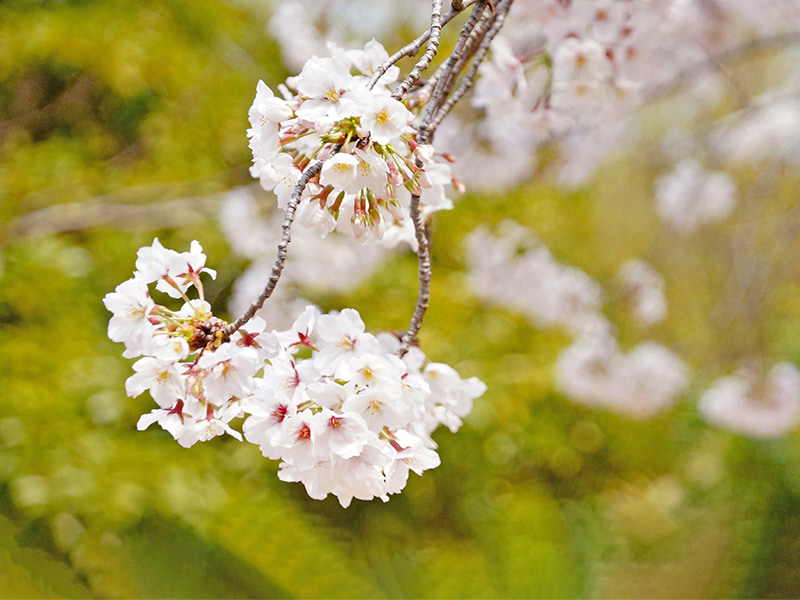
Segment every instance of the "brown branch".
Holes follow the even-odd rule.
[[[429,28],[416,39],[397,51],[385,62],[377,67],[368,84],[368,89],[372,89],[389,68],[405,57],[415,56],[430,37],[431,29]],[[441,18],[441,24],[442,28],[460,13],[462,9],[452,9]],[[465,8],[475,2],[480,0],[472,0],[464,5]]]
[[[421,122],[420,127],[421,138],[425,141],[431,139],[435,128],[432,124],[435,116],[446,102],[454,84],[459,72],[465,67],[489,29],[495,18],[494,14],[486,9],[487,1],[481,0],[476,6],[467,22],[462,29],[461,33],[452,53],[434,76],[436,82]]]
[[[440,110],[444,109],[446,114],[471,85],[479,65],[483,59],[493,38],[503,25],[505,16],[513,0],[502,0],[494,5],[485,0],[479,0],[461,32],[455,47],[449,58],[437,72],[437,83],[419,127],[419,142],[424,144],[430,142],[436,127],[444,115],[435,120]],[[432,271],[430,239],[424,216],[420,210],[420,195],[412,195],[410,212],[414,224],[418,259],[418,297],[408,329],[402,338],[398,353],[402,357],[416,340],[429,304],[431,291]],[[471,60],[472,64],[461,85],[453,97],[448,98],[456,77]],[[417,160],[417,167],[423,167],[422,163]]]
[[[419,282],[418,295],[414,313],[410,322],[408,329],[401,339],[401,344],[398,353],[401,357],[407,353],[411,344],[415,342],[429,304],[431,287],[432,273],[430,242],[427,227],[419,205],[420,199],[419,195],[412,195],[411,204],[411,217],[414,223],[415,233],[418,246],[418,278]]]
[[[408,91],[417,81],[424,70],[427,69],[437,52],[440,40],[442,25],[442,0],[432,0],[431,15],[431,25],[429,30],[429,37],[425,53],[406,78],[394,92],[391,96],[398,100],[402,99]]]
[[[455,105],[473,85],[478,69],[490,47],[491,43],[502,27],[511,1],[495,6],[495,18],[491,27],[482,38],[472,58],[472,63],[468,71],[464,76],[458,89],[438,109],[428,126],[431,135]],[[463,68],[460,64],[456,68]]]
[[[126,231],[143,229],[170,228],[200,224],[216,216],[221,202],[228,192],[184,197],[168,200],[133,203],[138,198],[149,198],[173,195],[179,190],[183,191],[197,186],[188,181],[174,184],[155,184],[130,187],[113,194],[105,194],[81,201],[55,204],[21,215],[12,221],[0,227],[0,248],[21,240],[32,239],[63,233],[75,232],[97,227],[110,227]],[[32,201],[42,193],[27,197]],[[58,193],[63,195],[61,188],[57,188]]]
[[[291,231],[297,207],[310,180],[320,173],[324,161],[321,160],[308,167],[303,173],[295,187],[285,210],[284,220],[282,226],[282,236],[277,248],[277,256],[264,289],[247,310],[232,323],[227,326],[224,331],[226,338],[228,338],[250,320],[272,294],[283,272],[289,243],[291,242]],[[327,156],[329,157],[339,151],[339,145]]]

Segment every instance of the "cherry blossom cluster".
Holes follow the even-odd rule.
[[[454,113],[443,122],[437,135],[437,148],[458,153],[457,174],[471,185],[491,188],[516,183],[529,174],[539,145],[553,140],[562,147],[559,176],[567,184],[582,184],[612,149],[637,134],[630,117],[641,105],[686,75],[688,98],[682,114],[689,115],[721,98],[726,84],[719,68],[701,68],[715,63],[713,58],[761,36],[769,37],[800,30],[800,9],[795,1],[771,0],[755,3],[745,0],[515,0],[509,21],[493,42],[490,58],[482,63],[472,102],[481,118]],[[392,24],[411,23],[412,28],[422,27],[429,2],[380,0],[369,2],[339,0],[322,3],[309,0],[279,3],[270,25],[289,67],[297,70],[311,56],[325,53],[323,38],[344,42],[389,34]],[[772,155],[789,149],[797,129],[797,90],[787,95],[759,98],[720,126],[725,139],[732,125],[736,130],[725,145],[733,155]]]
[[[796,3],[773,0],[755,5],[745,0],[717,1],[655,0],[515,0],[513,18],[492,43],[492,56],[482,64],[472,103],[481,118],[455,116],[444,123],[436,144],[443,150],[458,150],[457,172],[470,186],[499,187],[514,184],[525,178],[533,166],[538,148],[544,143],[553,143],[562,150],[556,166],[560,181],[569,185],[582,184],[611,151],[639,135],[633,115],[644,103],[665,93],[675,82],[685,80],[686,98],[679,117],[689,117],[721,100],[728,84],[718,68],[702,67],[716,64],[714,58],[762,36],[773,36],[800,30],[800,9]],[[742,155],[750,149],[767,155],[779,152],[793,139],[789,131],[796,131],[796,89],[789,98],[760,98],[721,125],[724,135],[739,120],[746,122],[742,130],[735,132],[727,146],[734,155]],[[773,137],[779,138],[777,146],[758,142]],[[743,148],[736,146],[740,135],[747,138]],[[760,131],[760,121],[769,127],[763,135]],[[787,60],[796,63],[796,57],[789,55]]]
[[[336,228],[364,241],[373,238],[394,246],[402,239],[416,249],[414,230],[408,214],[412,194],[419,196],[423,215],[453,207],[444,190],[452,184],[460,189],[462,184],[454,179],[446,159],[438,160],[431,145],[417,143],[413,113],[399,100],[393,97],[389,86],[396,81],[400,69],[393,65],[373,83],[372,77],[389,57],[381,44],[373,39],[361,50],[344,50],[331,46],[331,57],[312,56],[305,64],[300,73],[279,87],[283,97],[277,97],[265,83],[259,81],[254,102],[249,111],[250,128],[248,132],[253,158],[251,173],[265,189],[276,194],[279,208],[286,208],[303,171],[317,161],[324,161],[320,173],[305,186],[297,212],[297,221],[303,226],[314,229],[323,237]]]
[[[560,353],[554,367],[555,385],[567,398],[590,407],[609,410],[637,420],[653,418],[673,406],[689,388],[691,371],[681,358],[661,344],[651,341],[639,343],[627,352],[621,350],[612,325],[601,312],[601,287],[584,272],[560,265],[533,232],[510,220],[499,224],[496,237],[486,227],[479,227],[469,235],[466,242],[472,287],[484,301],[524,315],[538,328],[561,328],[574,335],[573,342]],[[698,409],[700,416],[709,424],[754,438],[772,438],[787,434],[800,424],[800,371],[790,362],[776,364],[767,374],[751,366],[717,379],[699,396]],[[667,310],[663,278],[649,265],[638,258],[623,264],[619,272],[619,280],[631,303],[632,315],[642,325],[649,326],[663,319]]]
[[[636,419],[652,418],[674,404],[689,386],[689,369],[679,357],[662,345],[652,341],[641,343],[626,354],[621,351],[612,325],[602,313],[602,290],[600,285],[579,268],[560,265],[532,231],[512,221],[504,221],[498,227],[498,235],[493,235],[486,227],[479,227],[468,236],[466,244],[472,287],[484,301],[525,315],[536,328],[562,328],[574,336],[574,342],[562,352],[555,365],[555,382],[562,393],[572,400],[589,406],[608,409]],[[620,275],[634,305],[634,316],[648,326],[664,317],[667,302],[663,295],[663,281],[658,273],[642,261],[624,263]]]
[[[205,267],[206,258],[198,241],[192,242],[190,253],[181,253],[164,248],[156,238],[151,246],[139,249],[134,276],[121,284],[104,298],[105,307],[113,313],[108,329],[109,339],[126,344],[123,356],[130,358],[142,357],[132,366],[135,372],[126,382],[127,395],[135,397],[148,390],[159,408],[141,417],[136,427],[143,429],[156,422],[185,447],[227,433],[241,440],[241,435],[230,427],[229,422],[240,415],[239,399],[253,392],[253,378],[259,370],[270,344],[263,340],[259,343],[257,333],[239,332],[228,342],[225,330],[226,323],[212,314],[209,303],[205,302],[200,274],[204,272],[215,277],[215,272]],[[185,301],[177,312],[154,302],[148,286],[156,282],[156,290]],[[200,297],[191,300],[187,294],[193,286]]]
[[[249,416],[243,426],[246,439],[258,445],[265,457],[281,460],[279,478],[285,481],[302,482],[311,498],[322,499],[329,493],[336,495],[343,507],[347,507],[353,497],[367,501],[377,496],[384,500],[403,489],[410,470],[417,473],[438,466],[439,460],[431,434],[441,423],[455,432],[471,409],[473,400],[484,393],[486,386],[475,377],[463,381],[451,367],[438,363],[427,363],[421,350],[413,348],[399,358],[399,338],[389,333],[374,335],[367,332],[359,314],[353,309],[323,315],[310,306],[298,318],[290,330],[274,334],[279,341],[279,353],[269,360],[252,396],[244,400],[243,409]]]
[[[517,1],[514,6],[515,18],[493,42],[491,59],[482,64],[472,104],[484,116],[473,128],[453,120],[445,126],[443,148],[447,148],[448,141],[470,149],[470,153],[458,153],[464,177],[470,184],[513,184],[530,171],[537,147],[556,139],[563,149],[559,176],[563,182],[571,184],[581,183],[608,154],[609,148],[625,139],[627,126],[620,120],[641,104],[643,91],[647,85],[668,79],[689,59],[677,60],[664,48],[673,48],[666,40],[680,32],[680,13],[671,9],[671,2],[619,1],[615,0]],[[485,181],[486,171],[478,171],[480,178],[476,183],[468,176],[475,173],[472,162],[485,161],[488,154],[507,164],[507,168],[489,171],[493,181]],[[472,148],[467,137],[483,141],[483,147]]]
[[[441,424],[456,432],[476,399],[487,387],[475,377],[463,381],[448,365],[427,362],[423,352],[414,346],[402,354],[400,340],[392,334],[369,334],[355,309],[322,315],[316,307],[307,307],[287,331],[266,331],[266,321],[256,316],[231,335],[224,321],[214,316],[204,297],[200,274],[216,275],[205,266],[206,258],[199,243],[193,241],[189,252],[180,253],[163,247],[157,239],[150,246],[139,250],[134,275],[105,297],[104,303],[112,315],[107,332],[112,340],[125,343],[124,357],[135,358],[134,373],[126,382],[126,392],[134,398],[148,390],[158,407],[140,418],[137,426],[141,431],[156,422],[186,448],[224,434],[243,440],[231,422],[243,418],[244,439],[259,446],[264,456],[281,461],[279,476],[284,481],[302,481],[311,497],[319,499],[333,493],[346,508],[353,499],[387,498],[405,487],[409,471],[419,473],[440,464],[431,435]],[[157,291],[184,302],[177,312],[155,302],[149,291],[153,282]],[[196,288],[199,298],[189,299],[190,288]]]
[[[709,388],[702,395],[699,402],[700,413],[707,422],[726,429],[755,438],[772,438],[787,434],[800,423],[800,372],[792,363],[784,362],[773,366],[765,375],[760,369],[752,367],[741,369],[734,374],[721,377],[712,382]]]

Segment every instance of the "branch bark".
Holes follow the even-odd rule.
[[[282,227],[282,236],[277,248],[277,256],[264,289],[258,297],[243,314],[225,328],[225,334],[227,339],[250,320],[272,294],[282,274],[284,267],[289,244],[291,240],[291,231],[297,207],[310,180],[320,173],[324,161],[318,161],[307,168],[303,173],[294,189],[285,211],[285,215]],[[328,156],[331,156],[337,152],[337,148]]]

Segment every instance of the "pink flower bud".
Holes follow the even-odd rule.
[[[462,194],[466,193],[466,188],[464,183],[459,179],[453,176],[451,180],[453,186],[457,193]]]

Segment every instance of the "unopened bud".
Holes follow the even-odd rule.
[[[419,196],[421,193],[421,189],[419,184],[415,179],[409,179],[404,182],[404,186],[411,194]]]
[[[362,239],[368,228],[366,222],[366,215],[362,213],[363,214],[356,214],[355,212],[351,218],[352,230],[354,238],[358,240]]]
[[[458,194],[465,194],[466,190],[465,184],[459,179],[452,175],[451,182],[454,188]]]
[[[399,186],[403,184],[403,179],[397,167],[393,161],[387,161],[387,166],[389,171],[388,176],[388,181],[394,186]]]
[[[402,207],[397,199],[391,198],[393,199],[383,200],[382,205],[387,209],[390,214],[396,221],[401,222],[405,219],[405,215]]]

